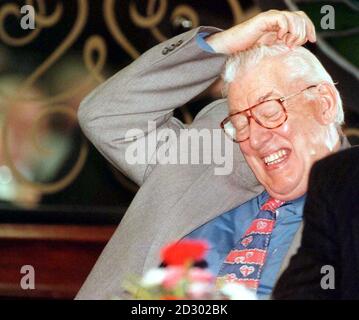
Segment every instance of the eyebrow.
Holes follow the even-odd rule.
[[[273,90],[274,92],[273,88],[272,90],[263,95],[264,96],[259,97],[251,107],[253,107],[253,106],[262,102],[269,98],[269,97],[273,95]],[[233,112],[229,112],[229,114],[232,114],[238,112],[238,110],[234,110]]]
[[[273,93],[273,90],[272,90],[269,92],[257,99],[256,103],[259,103],[264,101],[270,97]]]

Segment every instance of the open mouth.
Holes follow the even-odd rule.
[[[273,169],[284,163],[288,158],[290,153],[290,150],[288,149],[281,149],[268,155],[263,158],[264,163],[267,168],[273,168]]]

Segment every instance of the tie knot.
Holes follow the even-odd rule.
[[[286,202],[284,201],[278,200],[271,197],[262,205],[261,210],[270,211],[274,213],[276,209],[283,205]]]

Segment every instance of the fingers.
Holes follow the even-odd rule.
[[[227,30],[211,35],[206,38],[207,43],[218,53],[231,54],[237,52],[246,50],[256,45],[266,45],[270,46],[279,43],[285,43],[289,48],[302,45],[308,41],[312,42],[316,41],[315,29],[312,22],[305,13],[301,11],[292,12],[286,11],[270,10],[262,13],[242,23]]]
[[[295,26],[296,28],[296,37],[291,44],[292,47],[297,46],[299,46],[306,43],[307,39],[306,32],[306,22],[303,17],[302,19],[300,17],[296,19],[298,20]]]
[[[285,40],[286,43],[288,47],[292,47],[297,40],[300,35],[300,31],[298,27],[298,20],[296,16],[288,12],[285,12],[284,15],[286,18],[287,19],[289,28],[288,29],[288,35],[286,35]]]
[[[288,19],[283,15],[282,15],[278,18],[277,22],[279,29],[277,32],[278,39],[283,39],[284,37],[289,31]]]
[[[282,40],[290,47],[298,46],[302,45],[308,41],[315,42],[316,40],[315,28],[312,22],[306,14],[302,11],[297,11],[293,12],[287,11],[270,10],[265,12],[260,16],[264,25],[263,32],[269,32],[276,31],[278,40]]]
[[[302,11],[300,11],[299,14],[305,19],[306,23],[306,32],[308,40],[313,43],[316,42],[316,36],[315,27],[313,23],[306,14]]]
[[[304,44],[309,40],[311,42],[316,42],[315,30],[314,25],[305,13],[301,11],[296,12],[283,12],[287,20],[288,26],[288,34],[284,37],[286,45],[292,48],[296,46],[300,46]]]

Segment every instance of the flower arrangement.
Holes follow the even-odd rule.
[[[235,283],[224,283],[220,284],[216,283],[216,278],[208,269],[195,266],[204,261],[205,254],[208,249],[207,243],[200,240],[184,240],[175,243],[171,243],[161,249],[161,258],[164,266],[149,270],[141,279],[133,278],[125,282],[124,288],[134,299],[149,300],[215,300],[219,299],[244,300],[251,300],[256,299],[256,294],[243,286]]]

